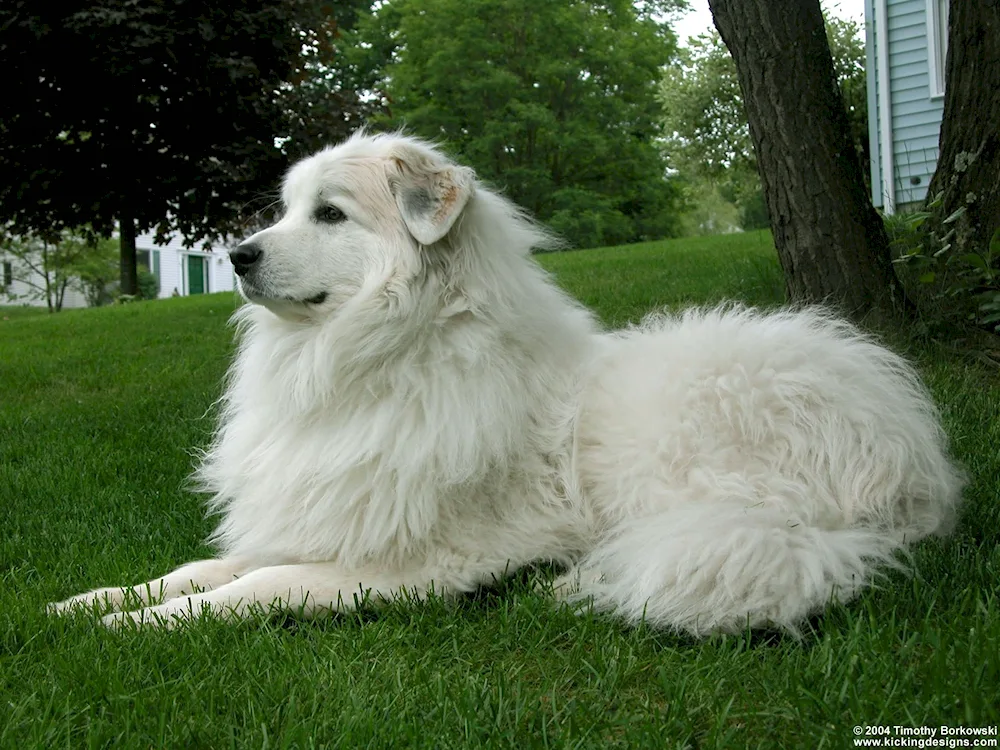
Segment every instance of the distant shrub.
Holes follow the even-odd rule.
[[[159,295],[160,286],[158,277],[153,273],[143,270],[139,270],[138,275],[138,298],[145,300],[156,299]]]
[[[554,193],[553,198],[556,210],[546,223],[557,233],[565,238],[576,248],[589,248],[603,246],[624,244],[630,241],[634,230],[632,221],[615,208],[614,203],[610,198],[592,191],[575,188],[564,188]]]

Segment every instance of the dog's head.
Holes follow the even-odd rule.
[[[297,163],[289,170],[282,189],[284,215],[276,224],[251,236],[230,253],[243,295],[252,302],[263,305],[282,316],[304,318],[325,314],[338,309],[373,279],[418,272],[429,248],[448,243],[448,236],[478,188],[472,170],[455,164],[424,142],[397,135],[359,135]]]

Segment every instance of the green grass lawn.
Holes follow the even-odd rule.
[[[918,576],[892,575],[877,589],[814,620],[804,640],[772,635],[714,637],[702,642],[643,627],[629,629],[609,618],[573,614],[534,593],[530,575],[458,601],[431,601],[315,623],[268,621],[226,625],[206,620],[180,631],[106,632],[88,620],[46,617],[44,604],[91,587],[145,580],[210,552],[202,541],[211,528],[198,497],[184,491],[195,448],[206,444],[212,425],[206,412],[217,395],[232,347],[233,295],[211,295],[0,321],[0,747],[550,747],[852,747],[855,725],[996,725],[1000,720],[1000,548],[1000,377],[995,370],[932,345],[893,337],[920,366],[939,401],[957,454],[974,477],[955,536],[920,544],[914,553]],[[767,305],[781,301],[781,277],[768,234],[757,233],[550,255],[540,259],[566,287],[614,326],[637,319],[651,307],[734,298]]]
[[[49,314],[46,307],[19,305],[0,305],[0,323],[18,320],[27,317],[32,317]]]

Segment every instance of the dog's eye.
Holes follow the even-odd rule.
[[[338,223],[346,219],[346,216],[342,210],[332,205],[325,205],[317,209],[314,216],[317,221],[325,223]]]

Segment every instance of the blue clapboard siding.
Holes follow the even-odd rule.
[[[877,160],[879,169],[873,169],[872,190],[875,205],[883,206],[886,193],[881,167],[882,144],[879,123],[887,114],[880,96],[879,82],[884,72],[877,68],[882,58],[879,46],[888,40],[889,113],[891,120],[895,207],[924,201],[928,184],[936,166],[940,125],[943,111],[943,98],[931,98],[928,36],[931,29],[927,17],[927,0],[886,0],[887,22],[885,31],[876,28],[874,8],[882,0],[868,0],[866,13],[869,107],[875,112],[870,117],[870,136],[873,166]]]

